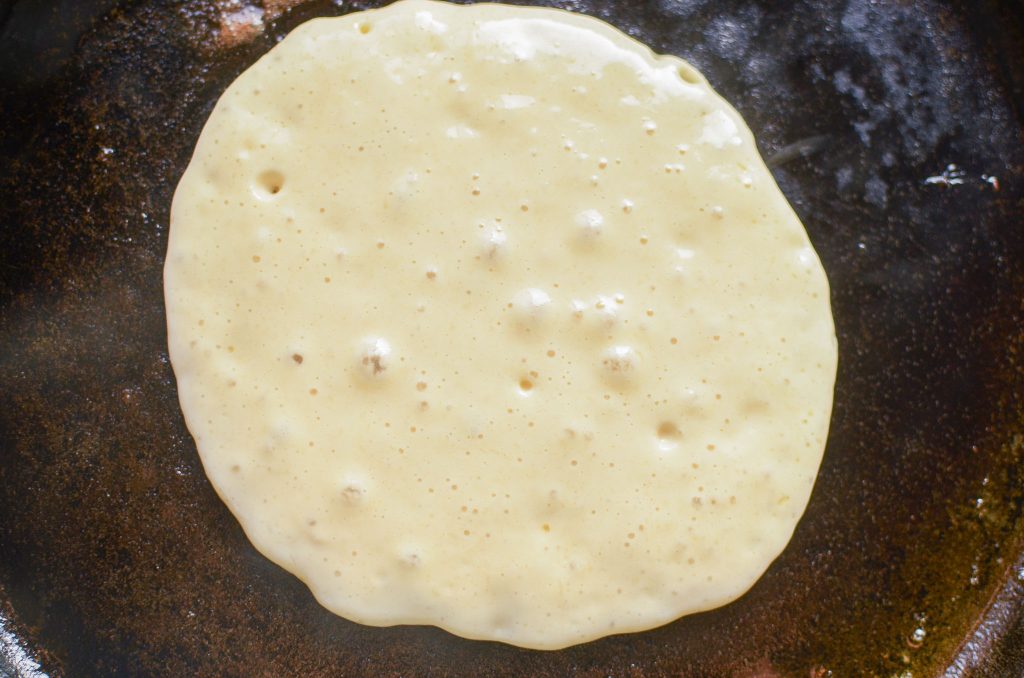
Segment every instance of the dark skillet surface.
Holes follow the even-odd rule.
[[[365,4],[310,2],[286,13],[250,42],[228,50],[217,42],[214,2],[126,4],[94,2],[0,3],[0,361],[0,674],[31,670],[20,646],[52,675],[714,675],[787,676],[938,674],[1024,674],[1024,543],[1024,153],[1019,76],[1024,72],[1023,12],[1011,3],[950,5],[934,2],[664,0],[649,3],[582,0],[561,5],[600,16],[660,50],[689,58],[745,116],[767,157],[801,138],[828,135],[818,154],[779,165],[774,174],[805,223],[830,275],[841,356],[835,410],[826,458],[808,510],[788,548],[751,592],[734,604],[642,634],[614,637],[551,654],[463,640],[429,627],[370,628],[352,624],[321,609],[301,583],[257,554],[208,484],[181,416],[166,352],[161,277],[171,195],[212,104],[234,76],[305,18],[363,8]],[[960,185],[926,184],[952,162],[964,172]],[[999,191],[981,175],[998,176]]]

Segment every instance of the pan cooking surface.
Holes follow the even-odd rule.
[[[123,3],[92,2],[0,3],[0,481],[0,672],[64,675],[687,675],[792,676],[1003,674],[1024,671],[1022,519],[1024,504],[1024,144],[1021,137],[1022,20],[1011,4],[809,0],[775,3],[734,0],[572,1],[558,5],[599,16],[654,47],[690,59],[746,117],[785,192],[804,221],[830,276],[841,357],[831,437],[811,504],[788,548],[751,592],[731,605],[650,631],[547,653],[461,639],[429,627],[369,628],[322,610],[302,584],[257,554],[207,482],[180,413],[166,352],[161,277],[171,195],[211,107],[232,78],[305,18],[367,8],[371,3],[266,1],[232,29],[221,20],[243,6],[236,2]]]

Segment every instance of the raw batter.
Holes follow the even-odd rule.
[[[837,357],[827,281],[807,235],[761,161],[747,126],[689,64],[658,55],[598,20],[551,10],[404,0],[385,9],[308,22],[237,78],[216,105],[175,194],[165,275],[170,351],[186,419],[212,482],[260,551],[305,581],[323,605],[352,620],[372,625],[435,624],[463,636],[551,650],[615,633],[641,630],[727,603],[745,592],[784,548],[808,500],[825,445]]]

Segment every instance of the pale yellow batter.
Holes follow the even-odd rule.
[[[404,0],[385,9],[308,22],[237,78],[216,105],[175,195],[165,276],[170,350],[185,416],[211,480],[259,550],[306,582],[323,605],[352,620],[374,625],[433,624],[465,636],[551,650],[614,633],[642,630],[731,601],[748,589],[783,549],[805,507],[824,448],[837,358],[826,277],[804,230],[761,161],[747,126],[690,65],[652,52],[597,20],[551,10]]]

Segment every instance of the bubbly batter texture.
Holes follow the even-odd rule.
[[[693,68],[677,58],[659,56],[602,22],[554,10],[405,1],[383,9],[303,24],[235,81],[216,105],[175,194],[165,274],[170,353],[186,418],[211,481],[259,550],[306,582],[322,605],[352,620],[373,625],[433,624],[463,636],[551,650],[614,633],[637,631],[727,603],[745,592],[784,548],[807,502],[823,452],[830,415],[837,354],[826,277],[805,232],[762,162],[746,125]]]

